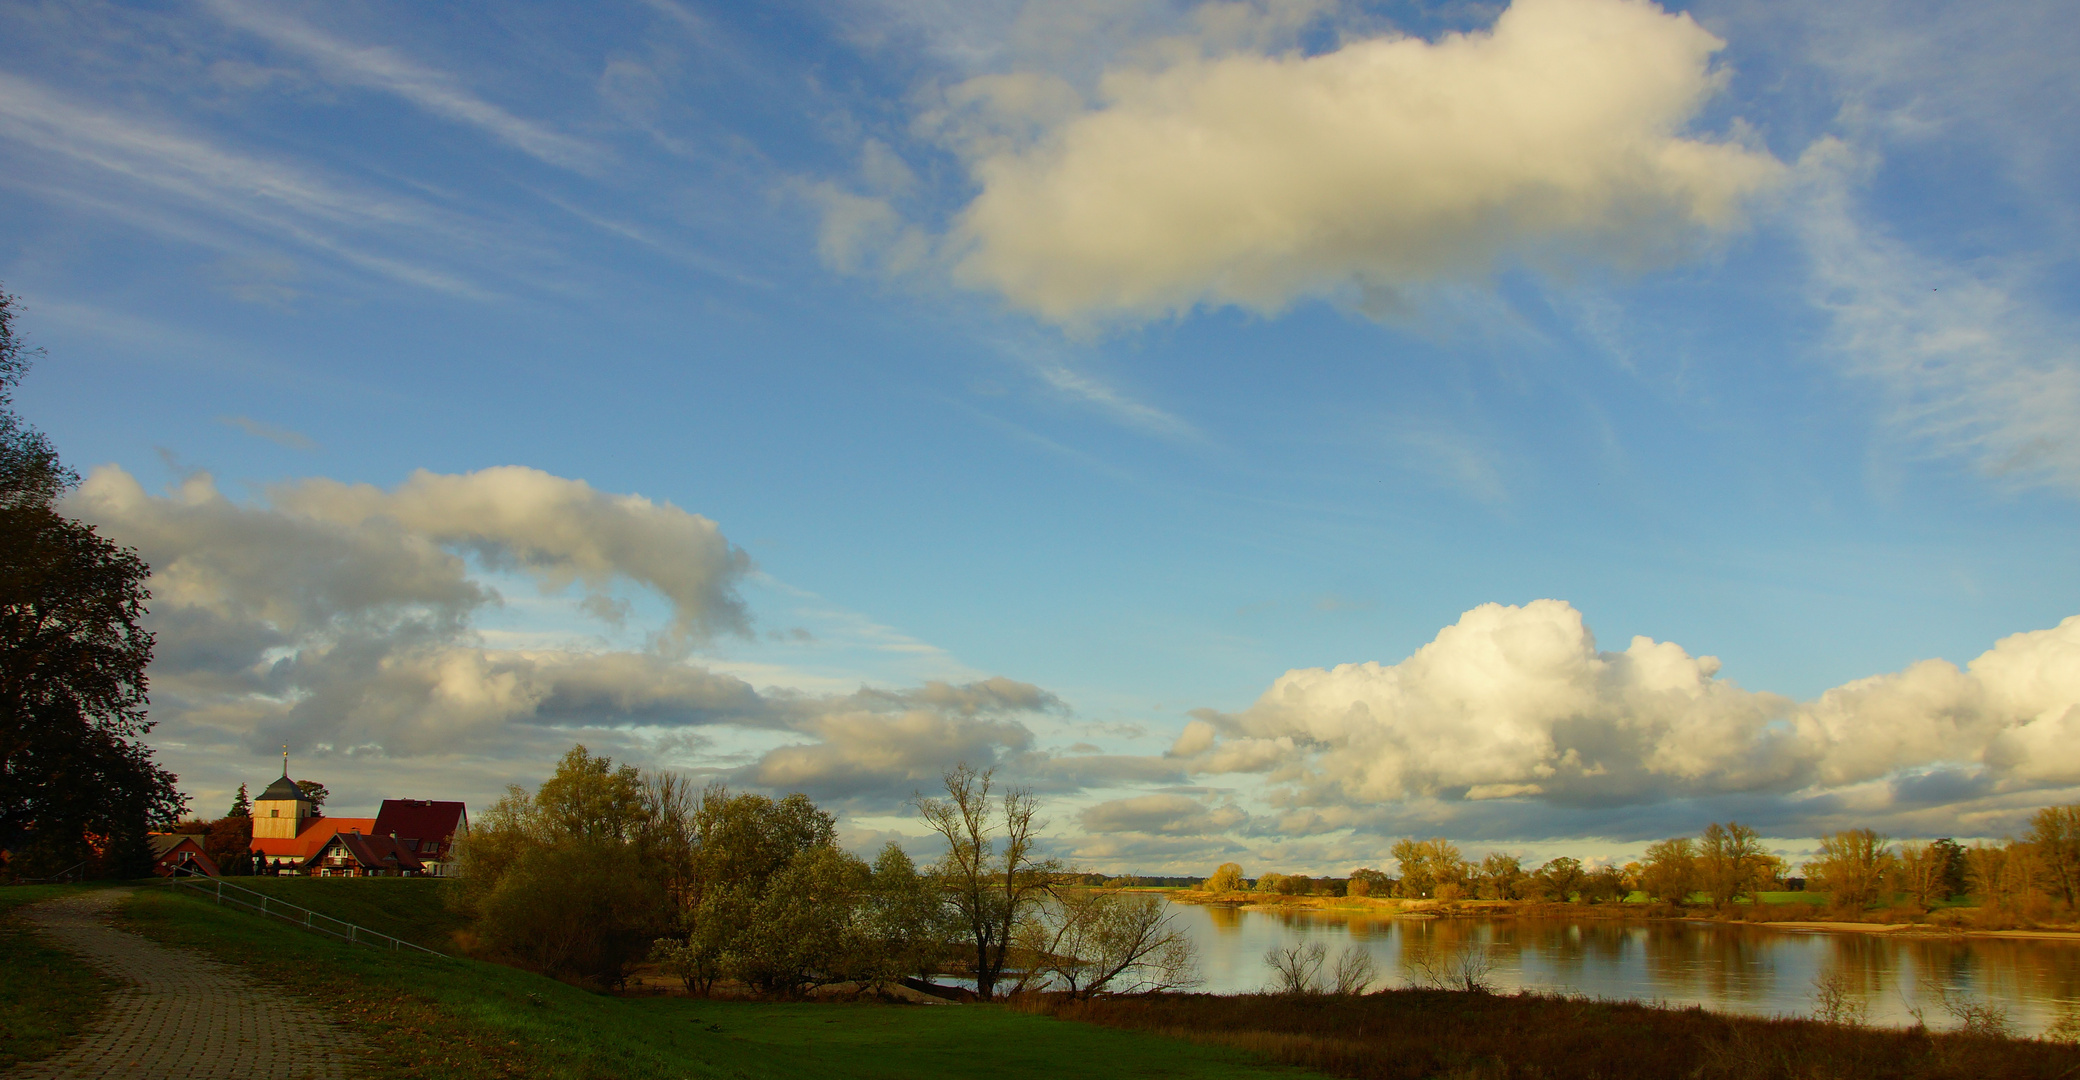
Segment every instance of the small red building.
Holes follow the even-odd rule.
[[[196,873],[212,877],[220,876],[219,868],[200,845],[195,835],[178,833],[149,834],[148,840],[153,854],[153,873],[162,876],[172,876],[178,873]]]
[[[303,875],[315,877],[374,877],[417,876],[426,872],[424,864],[401,845],[397,838],[386,835],[366,835],[350,832],[333,834],[317,851],[302,862],[298,868]]]

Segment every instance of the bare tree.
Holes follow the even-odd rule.
[[[1405,955],[1403,963],[1423,984],[1432,988],[1473,993],[1491,993],[1493,988],[1492,974],[1493,966],[1487,949],[1475,943],[1467,942],[1455,948],[1429,949]]]
[[[1339,955],[1330,979],[1332,992],[1339,995],[1359,995],[1367,992],[1377,976],[1377,966],[1369,950],[1357,944],[1346,945]]]
[[[934,871],[973,947],[978,997],[992,999],[1018,926],[1038,904],[1053,894],[1063,870],[1057,860],[1035,857],[1036,832],[1046,823],[1035,819],[1037,805],[1029,790],[1005,790],[994,804],[990,798],[994,769],[979,771],[964,762],[945,774],[946,798],[915,797],[915,806],[928,825],[948,842],[948,850]]]
[[[1320,974],[1326,960],[1326,949],[1318,941],[1304,944],[1292,943],[1272,946],[1265,954],[1264,961],[1274,972],[1274,992],[1284,994],[1317,994],[1323,991]]]
[[[1176,926],[1160,897],[1081,890],[1060,890],[1022,925],[1019,944],[1036,958],[1028,978],[1020,981],[1021,988],[1035,976],[1051,976],[1073,996],[1086,997],[1101,993],[1141,993],[1175,989],[1198,982],[1196,950],[1187,932]]]

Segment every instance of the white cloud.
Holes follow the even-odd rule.
[[[1492,834],[1497,818],[1474,805],[1499,800],[1497,812],[1531,829],[1530,816],[1604,810],[1628,832],[1642,823],[1619,808],[1760,795],[1777,800],[1777,817],[1920,811],[1936,800],[1963,814],[1987,798],[2006,808],[2010,793],[2080,785],[2080,618],[2004,639],[1962,669],[1940,659],[1846,684],[1804,704],[1720,679],[1718,659],[1639,636],[1622,652],[1601,652],[1577,610],[1562,601],[1542,600],[1521,606],[1483,604],[1399,664],[1368,663],[1288,671],[1252,706],[1235,715],[1204,713],[1183,730],[1169,755],[1199,774],[1259,772],[1298,817],[1287,824],[1302,833],[1372,825],[1423,814],[1478,820]]]
[[[1390,36],[1355,39],[1320,55],[1270,51],[1234,30],[1160,43],[1105,72],[1092,105],[1079,103],[1061,80],[1029,72],[994,75],[956,87],[948,99],[969,111],[951,124],[981,190],[954,228],[961,280],[997,291],[1017,305],[1064,324],[1155,317],[1209,303],[1273,312],[1303,296],[1357,292],[1366,303],[1436,281],[1479,279],[1509,261],[1587,254],[1624,265],[1652,264],[1737,225],[1743,201],[1777,177],[1781,166],[1765,152],[1682,132],[1720,85],[1710,60],[1723,43],[1688,19],[1639,0],[1517,0],[1489,31],[1427,40]]]

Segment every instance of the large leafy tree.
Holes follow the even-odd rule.
[[[146,669],[154,639],[139,623],[145,612],[147,567],[136,555],[55,510],[55,502],[78,478],[62,466],[45,436],[18,418],[11,395],[34,355],[15,334],[16,299],[0,293],[0,849],[9,852],[9,870],[19,874],[50,873],[82,862],[102,873],[137,874],[149,864],[144,837],[153,825],[170,823],[184,806],[173,776],[157,765],[141,737],[149,731]]]

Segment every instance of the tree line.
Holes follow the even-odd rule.
[[[1924,910],[1964,897],[1974,897],[1983,908],[2031,919],[2080,907],[2080,805],[2046,807],[2035,812],[2024,837],[1963,845],[1949,838],[1895,842],[1869,829],[1842,830],[1821,839],[1819,853],[1796,869],[1764,848],[1756,829],[1736,822],[1710,824],[1699,835],[1669,838],[1649,845],[1640,861],[1590,868],[1564,855],[1527,870],[1516,856],[1494,851],[1474,863],[1448,839],[1401,839],[1390,849],[1399,876],[1362,866],[1345,878],[1267,873],[1249,880],[1238,863],[1222,863],[1202,886],[1208,892],[1452,900],[1473,899],[1595,904],[1626,900],[1638,893],[1651,903],[1723,907],[1771,890],[1811,891],[1836,909],[1859,910],[1882,903],[1906,903]]]
[[[991,773],[962,765],[944,776],[944,795],[913,801],[920,816],[947,848],[940,859],[921,868],[892,841],[870,863],[839,846],[835,817],[798,792],[779,799],[711,784],[698,788],[671,772],[646,773],[576,746],[563,757],[552,776],[532,793],[516,786],[480,817],[461,848],[450,902],[470,916],[481,952],[554,976],[604,986],[619,985],[638,962],[658,962],[694,993],[710,993],[725,981],[764,995],[791,996],[832,983],[867,988],[949,972],[970,977],[982,999],[1043,985],[1084,996],[1179,986],[1193,978],[1191,947],[1155,897],[1100,891],[1039,850],[1037,805],[1029,791],[998,788]]]

